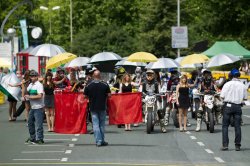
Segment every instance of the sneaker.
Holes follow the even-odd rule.
[[[36,144],[36,141],[30,138],[28,138],[25,142],[25,144]]]
[[[39,145],[44,144],[44,141],[42,140],[38,140],[34,142]]]
[[[224,147],[224,146],[219,149],[222,151],[227,151],[228,149],[228,147]]]
[[[101,143],[101,146],[107,146],[108,144],[108,142],[105,142],[105,141]]]
[[[238,151],[240,151],[240,146],[235,146],[235,150]]]

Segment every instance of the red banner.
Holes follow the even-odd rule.
[[[109,120],[109,124],[129,124],[138,123],[142,122],[142,100],[141,93],[137,92],[138,93],[128,93],[112,94],[111,98],[108,101],[108,108]]]
[[[87,106],[87,101],[82,93],[66,92],[56,92],[55,95],[55,132],[57,133],[70,134],[83,134],[87,133],[86,118],[86,114],[87,114],[86,110]]]

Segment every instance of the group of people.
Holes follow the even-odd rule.
[[[190,80],[186,75],[183,75],[175,69],[165,70],[158,72],[151,70],[144,71],[139,67],[136,68],[134,75],[128,74],[124,68],[120,66],[115,68],[115,77],[108,82],[102,81],[100,71],[92,66],[86,68],[85,73],[85,77],[80,78],[76,70],[72,69],[67,76],[63,68],[58,67],[54,78],[52,71],[48,70],[42,80],[38,80],[38,73],[33,70],[25,72],[23,78],[20,71],[15,72],[20,81],[20,83],[13,85],[8,85],[22,88],[22,102],[21,106],[26,109],[26,120],[27,118],[30,137],[26,142],[43,144],[43,128],[44,114],[43,109],[45,109],[45,113],[48,126],[48,131],[54,131],[54,117],[55,113],[54,108],[54,91],[57,89],[64,89],[70,87],[69,90],[73,92],[82,92],[89,99],[88,110],[94,133],[96,146],[104,146],[108,145],[104,136],[106,112],[107,107],[106,102],[111,93],[124,93],[136,91],[140,91],[143,95],[152,93],[155,94],[171,92],[175,91],[177,99],[176,103],[179,111],[179,130],[182,132],[187,130],[188,121],[187,116],[188,110],[192,104],[192,98],[189,98],[193,88],[195,88],[202,92],[216,91],[221,90],[221,98],[224,99],[223,124],[223,145],[222,150],[228,150],[228,127],[230,123],[231,116],[235,117],[235,125],[236,137],[235,141],[236,149],[240,151],[241,133],[240,129],[241,113],[241,103],[243,99],[247,99],[246,87],[238,79],[240,72],[235,69],[231,71],[229,77],[231,80],[225,80],[217,85],[213,79],[211,71],[204,69],[200,71],[192,71]],[[169,104],[166,110],[158,110],[157,112],[162,133],[167,132],[166,126],[168,125],[168,120],[171,108],[171,104]],[[15,110],[17,100],[12,99],[8,99],[10,104],[9,115],[9,120],[14,121],[21,112]],[[197,121],[196,131],[200,131],[202,114],[204,114],[204,110],[200,109],[196,113]],[[125,126],[125,131],[131,131],[131,124],[119,124]],[[0,76],[4,75],[8,74],[8,71],[2,71]],[[109,86],[112,86],[111,91]],[[133,125],[138,127],[138,124]]]

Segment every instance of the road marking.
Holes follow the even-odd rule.
[[[191,136],[189,137],[193,140],[198,139],[194,136]]]
[[[220,163],[224,163],[226,162],[219,157],[214,157],[215,159],[216,160]]]
[[[65,151],[23,151],[20,153],[62,153]]]
[[[75,134],[75,136],[80,136],[80,134]]]
[[[201,146],[205,146],[206,145],[202,142],[197,142],[197,144]]]
[[[242,115],[248,118],[250,118],[250,116],[248,115]]]
[[[210,154],[211,154],[215,153],[209,149],[205,149],[206,152]]]
[[[30,146],[34,146],[34,147],[38,146],[51,147],[56,146],[54,147],[63,146],[67,146],[65,145],[48,145],[44,144],[40,145],[35,144],[33,145],[27,145]]]
[[[74,141],[74,142],[78,140],[77,138],[72,138],[71,142],[72,141]]]
[[[191,132],[189,131],[187,131],[186,134],[191,134]]]
[[[65,154],[71,154],[72,152],[72,150],[67,150],[66,149]]]
[[[76,145],[74,144],[69,144],[69,147],[74,147]]]
[[[62,159],[12,159],[15,161],[59,161]]]
[[[68,158],[62,158],[61,161],[64,162],[68,161]]]
[[[68,141],[72,139],[63,139],[57,138],[59,139],[43,139],[46,141]]]
[[[43,134],[45,135],[58,136],[73,136],[73,134],[61,134],[53,133],[55,134],[51,133],[47,133],[49,134]]]

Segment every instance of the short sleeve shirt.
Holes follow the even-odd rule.
[[[87,97],[88,96],[90,104],[90,110],[93,111],[101,111],[106,110],[106,106],[108,94],[111,93],[110,89],[107,83],[106,83],[102,81],[97,80],[93,80],[87,85],[84,91],[84,93]]]
[[[30,83],[28,87],[27,88],[28,93],[31,97],[33,95],[44,94],[44,91],[43,85],[38,81],[34,82],[36,83]],[[44,107],[44,95],[43,96],[41,99],[28,99],[30,100],[31,108],[34,109],[39,109]]]

